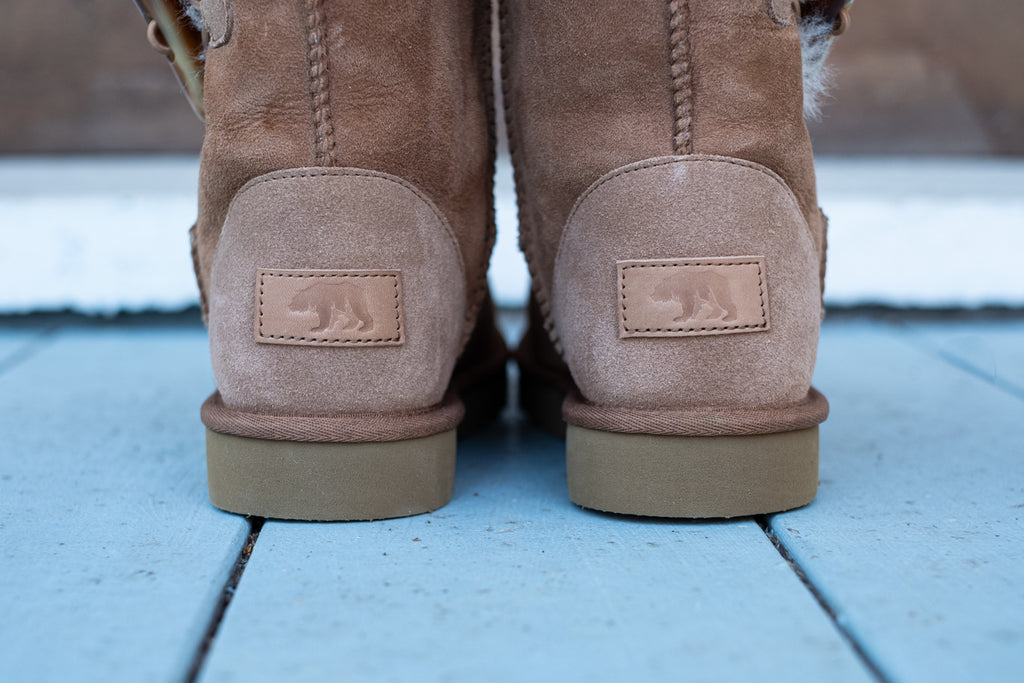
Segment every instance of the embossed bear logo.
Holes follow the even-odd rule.
[[[692,323],[708,323],[731,322],[737,320],[737,308],[730,293],[729,280],[718,273],[704,270],[679,273],[665,278],[651,291],[651,300],[658,302],[676,301],[681,307],[681,314],[675,317],[673,321],[681,324]]]
[[[330,329],[339,329],[343,331],[355,331],[370,332],[374,327],[374,322],[367,305],[366,295],[361,287],[350,282],[332,282],[320,281],[296,293],[287,306],[292,313],[316,312],[319,320],[314,327],[310,328],[311,332],[322,333]]]

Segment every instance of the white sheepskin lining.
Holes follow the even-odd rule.
[[[183,14],[190,20],[197,30],[202,30],[202,17],[200,7],[189,0],[179,0],[181,5]]]
[[[832,79],[832,69],[825,63],[832,44],[832,25],[817,16],[800,22],[799,31],[801,42],[803,85],[803,102],[804,118],[815,121],[820,117],[822,104],[826,98]]]

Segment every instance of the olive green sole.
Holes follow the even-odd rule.
[[[268,518],[320,521],[364,520],[410,516],[438,509],[449,501],[453,491],[457,431],[453,429],[434,435],[398,441],[363,443],[318,443],[257,439],[224,434],[207,430],[207,461],[210,498],[214,505],[229,512]]]
[[[593,430],[569,424],[567,430],[567,467],[570,498],[580,506],[613,513],[674,518],[725,518],[771,513],[800,507],[811,502],[816,495],[818,480],[818,427],[764,435],[699,437],[632,434]]]

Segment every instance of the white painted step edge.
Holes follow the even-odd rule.
[[[0,292],[0,314],[65,309],[94,314],[147,310],[174,311],[197,303],[186,229],[194,222],[198,163],[194,157],[154,157],[0,158],[0,270],[5,276]],[[819,195],[830,221],[826,302],[835,305],[879,304],[902,307],[1024,306],[1024,161],[988,159],[825,158],[818,159]],[[499,232],[489,276],[496,301],[502,306],[520,306],[527,300],[528,273],[517,247],[516,212],[511,170],[506,159],[501,159],[496,178],[496,209]]]

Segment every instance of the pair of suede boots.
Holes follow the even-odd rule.
[[[812,501],[817,488],[818,426],[827,416],[827,401],[810,386],[820,322],[826,223],[817,205],[812,153],[803,115],[819,91],[818,74],[831,37],[846,24],[842,1],[719,0],[503,0],[499,9],[502,83],[519,204],[521,242],[533,279],[529,328],[518,350],[523,409],[550,429],[565,429],[570,498],[582,506],[617,513],[677,517],[730,517],[790,509]],[[495,417],[504,405],[506,348],[495,325],[485,277],[494,235],[492,181],[495,151],[490,0],[343,2],[331,0],[183,0],[140,2],[153,45],[169,56],[206,125],[193,253],[218,390],[203,404],[211,500],[224,510],[265,517],[316,520],[373,519],[424,513],[446,504],[452,493],[457,430]]]

